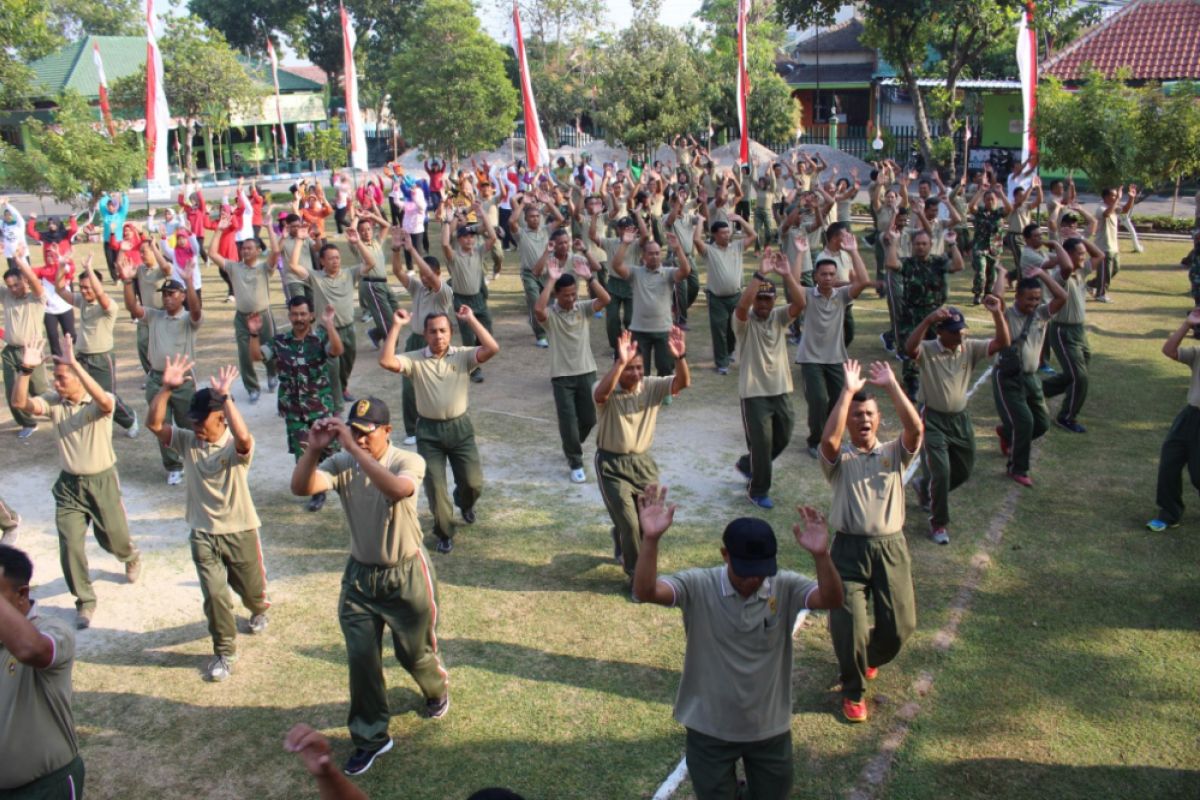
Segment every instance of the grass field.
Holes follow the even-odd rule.
[[[797,797],[1188,798],[1200,797],[1199,604],[1194,593],[1200,548],[1195,511],[1170,534],[1148,535],[1159,444],[1186,395],[1188,368],[1163,359],[1158,348],[1189,307],[1182,245],[1152,243],[1143,255],[1124,255],[1111,306],[1088,305],[1093,380],[1081,437],[1053,429],[1035,448],[1033,491],[1007,482],[992,430],[997,415],[986,384],[971,403],[980,447],[975,476],[952,497],[952,545],[931,545],[914,501],[907,526],[918,594],[919,632],[870,689],[871,723],[852,727],[839,719],[835,662],[822,616],[813,616],[797,635],[795,726]],[[470,398],[487,480],[476,526],[461,529],[453,555],[435,557],[442,602],[440,639],[452,681],[453,708],[445,720],[426,721],[416,686],[392,658],[387,661],[396,748],[359,781],[374,798],[463,798],[483,785],[508,785],[530,798],[649,798],[682,756],[683,732],[670,716],[685,644],[678,611],[631,604],[611,552],[607,518],[594,485],[569,485],[557,434],[545,352],[534,348],[512,263],[491,291],[501,351]],[[314,796],[303,768],[279,746],[292,723],[306,721],[330,735],[339,761],[348,753],[346,665],[335,605],[348,539],[337,499],[315,516],[286,491],[291,462],[269,396],[252,408],[235,392],[259,442],[251,474],[274,604],[266,635],[239,637],[240,659],[230,682],[213,686],[199,677],[210,648],[182,518],[182,487],[168,487],[151,436],[115,441],[134,536],[147,556],[143,580],[126,587],[115,559],[89,545],[99,604],[93,629],[79,635],[75,709],[92,798],[292,798]],[[798,502],[828,507],[829,489],[803,448],[803,398],[796,394],[797,437],[777,462],[774,512],[750,507],[732,465],[743,448],[734,377],[714,374],[702,295],[693,312],[689,345],[695,384],[661,415],[654,454],[681,510],[663,545],[663,571],[719,563],[719,530],[734,515],[762,514],[781,536],[783,565],[806,572],[812,565],[787,534]],[[6,410],[0,413],[0,493],[27,518],[21,545],[35,557],[35,596],[55,613],[72,613],[58,565],[50,488],[57,470],[53,442],[45,431],[19,444]],[[204,376],[234,359],[231,314],[214,269],[207,272],[199,370]],[[351,390],[399,403],[399,379],[379,368],[363,333]],[[887,314],[880,300],[858,303],[855,357],[876,359]],[[144,411],[130,323],[119,324],[120,393]],[[601,322],[592,334],[598,363],[608,363]],[[969,277],[956,277],[953,297],[969,303]],[[968,319],[985,336],[986,314],[967,306]]]

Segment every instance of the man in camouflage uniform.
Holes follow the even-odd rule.
[[[301,293],[288,300],[288,315],[292,328],[291,333],[277,333],[269,343],[259,341],[264,320],[258,315],[251,315],[247,322],[250,335],[250,354],[252,359],[277,367],[280,384],[277,391],[278,409],[285,422],[288,451],[298,460],[306,448],[309,429],[316,420],[337,415],[340,403],[336,403],[328,364],[342,355],[344,347],[337,329],[334,304],[327,304],[320,319],[321,326],[314,329],[313,301]],[[307,507],[309,511],[318,511],[325,503],[325,492],[312,495]]]
[[[911,235],[912,256],[900,258],[898,244],[899,234],[889,230],[884,236],[886,268],[899,274],[902,288],[896,316],[899,343],[906,342],[911,333],[930,313],[946,304],[948,296],[948,274],[961,271],[964,265],[960,251],[955,244],[956,234],[952,231],[945,233],[946,247],[951,255],[931,255],[932,239],[927,231],[919,230]],[[910,399],[915,400],[918,389],[918,367],[915,361],[904,355],[902,371],[903,386]],[[927,334],[930,339],[936,336],[930,329]]]
[[[973,213],[974,237],[972,260],[974,275],[972,288],[974,305],[979,305],[983,294],[990,291],[994,283],[1004,242],[1003,237],[1004,224],[1012,208],[1002,186],[998,185],[984,188],[971,199],[968,209]],[[981,200],[984,208],[977,207]]]

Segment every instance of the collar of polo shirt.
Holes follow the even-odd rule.
[[[729,578],[728,572],[729,566],[725,565],[720,574],[720,589],[722,598],[736,595],[740,597]],[[766,577],[759,589],[753,596],[762,599],[767,599],[771,596],[772,577]]]

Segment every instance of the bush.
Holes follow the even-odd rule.
[[[1190,233],[1195,226],[1195,220],[1191,218],[1175,218],[1165,215],[1133,215],[1134,226],[1147,225],[1156,231],[1186,233]]]

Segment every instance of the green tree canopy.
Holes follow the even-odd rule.
[[[61,41],[54,31],[52,25],[52,17],[48,3],[43,0],[0,0],[0,104],[7,108],[22,107],[32,86],[33,72],[27,67],[27,63],[52,51]]]
[[[134,0],[49,0],[52,27],[66,39],[75,39],[87,34],[109,36],[140,35],[144,30],[144,0]]]

